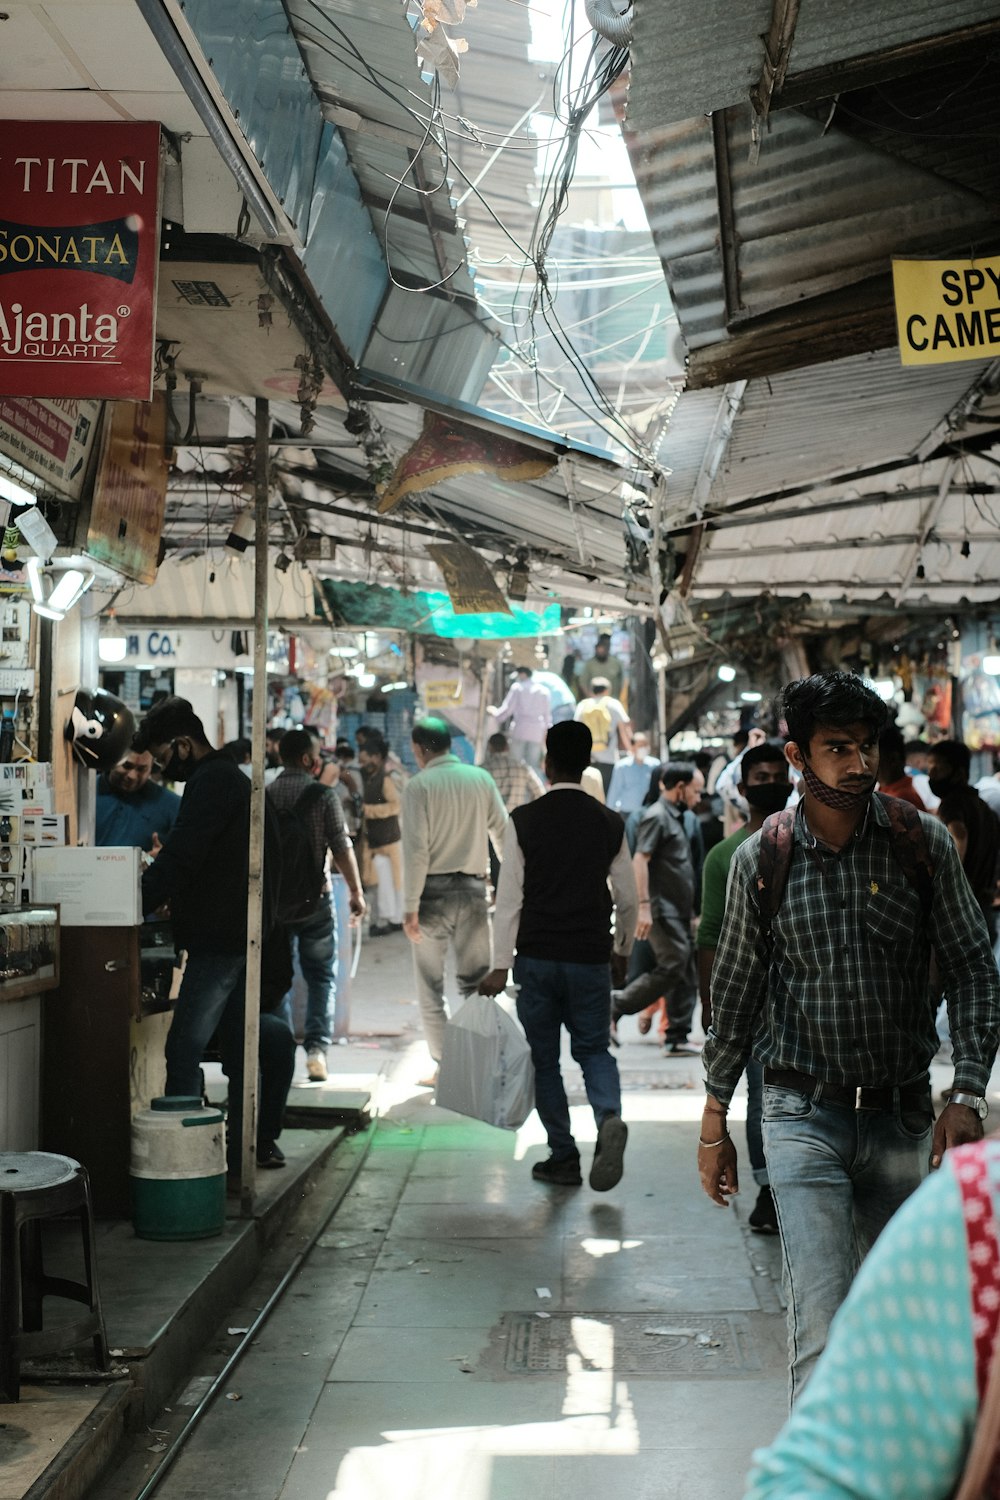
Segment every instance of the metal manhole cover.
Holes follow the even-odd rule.
[[[533,1313],[507,1314],[508,1334],[505,1366],[508,1371],[522,1373],[604,1369],[630,1376],[703,1375],[716,1377],[760,1370],[748,1318],[737,1314],[712,1315],[683,1313],[673,1309],[663,1318],[647,1314],[554,1314],[544,1319]]]

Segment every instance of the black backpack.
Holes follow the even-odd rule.
[[[773,920],[780,907],[793,851],[796,808],[786,808],[776,814],[770,815],[763,824],[758,854],[756,902],[766,938],[770,939]],[[907,801],[876,793],[888,816],[893,853],[906,879],[918,896],[925,922],[929,919],[933,898],[934,869],[917,809]]]
[[[273,881],[269,903],[272,921],[275,925],[289,925],[306,920],[316,912],[321,902],[324,882],[323,865],[318,866],[307,816],[328,792],[328,788],[315,782],[305,789],[291,807],[275,808],[273,800],[269,799],[273,820],[273,837],[267,848],[268,855],[273,847],[278,860],[278,879]]]

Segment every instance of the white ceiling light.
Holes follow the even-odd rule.
[[[38,497],[35,493],[15,481],[7,474],[0,470],[0,499],[19,506],[35,506]]]
[[[742,701],[748,703],[759,703],[762,699],[762,693],[755,691],[743,691],[740,695]]]
[[[882,700],[887,702],[893,698],[895,691],[895,685],[893,679],[877,679],[872,681],[872,687]]]
[[[719,680],[726,683],[734,681],[737,674],[735,668],[727,664],[723,664],[718,668],[717,675]]]
[[[95,580],[95,572],[73,567],[55,570],[55,583],[47,589],[47,577],[38,559],[33,557],[27,560],[26,569],[32,596],[32,608],[35,613],[51,620],[60,621],[79,601],[82,596]]]

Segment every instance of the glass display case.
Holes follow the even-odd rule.
[[[53,905],[0,905],[0,1002],[18,999],[57,987],[59,983],[60,963],[59,906]]]

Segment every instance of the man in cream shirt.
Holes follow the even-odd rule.
[[[403,799],[402,832],[404,879],[404,930],[413,945],[415,977],[425,1037],[435,1065],[440,1061],[447,1014],[444,993],[444,968],[449,949],[453,951],[458,989],[464,998],[474,993],[491,964],[490,932],[486,900],[486,878],[489,838],[499,856],[508,815],[493,778],[483,769],[463,764],[451,751],[451,734],[444,720],[432,717],[417,721],[412,732],[413,751],[421,771],[407,785]]]

